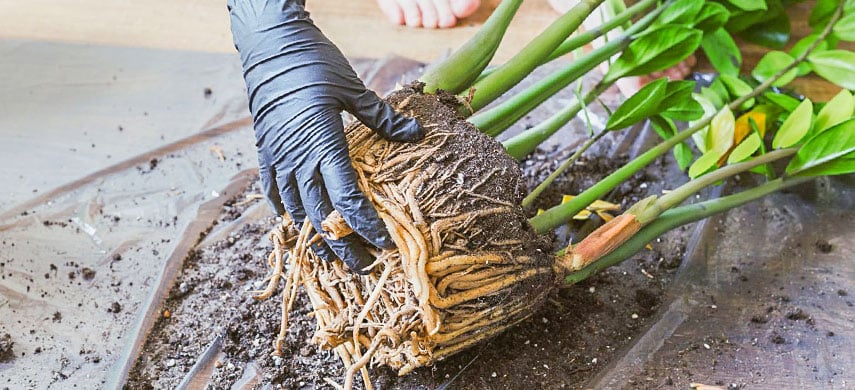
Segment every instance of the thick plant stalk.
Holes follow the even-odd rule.
[[[472,116],[469,121],[488,135],[497,136],[546,100],[575,81],[600,64],[629,45],[637,34],[647,28],[665,8],[661,7],[642,18],[622,35],[599,48],[574,60],[572,64],[549,75],[495,107]]]
[[[584,20],[604,0],[582,0],[579,4],[559,18],[510,60],[487,76],[474,84],[474,94],[469,104],[472,112],[476,112],[500,96],[527,76],[531,71],[544,62],[569,35],[579,27]],[[461,97],[468,98],[467,94]]]
[[[521,4],[523,0],[503,0],[476,34],[450,56],[442,61],[428,68],[420,80],[425,83],[424,91],[428,93],[435,93],[440,89],[456,94],[464,90],[471,85],[491,61],[513,17]]]
[[[661,197],[651,196],[640,201],[634,205],[622,215],[598,228],[574,247],[567,248],[566,255],[560,260],[568,270],[579,270],[606,255],[630,238],[642,228],[658,218],[662,213],[677,206],[690,196],[711,185],[738,174],[743,173],[759,166],[791,156],[797,152],[797,148],[790,148],[771,152],[748,161],[727,166],[690,181]]]
[[[581,111],[583,107],[591,103],[614,83],[614,81],[603,80],[584,96],[582,100],[574,99],[572,103],[554,114],[544,121],[518,135],[503,142],[508,154],[519,161],[532,152],[542,143],[550,137],[561,128]]]
[[[657,0],[642,0],[635,4],[631,7],[617,15],[613,18],[594,28],[579,34],[574,35],[567,39],[556,48],[541,64],[542,65],[572,52],[588,44],[617,27],[622,25],[630,21],[634,17],[657,2]],[[484,70],[478,78],[479,81],[495,71],[498,67],[492,67]],[[653,11],[658,13],[661,11]]]
[[[711,216],[737,207],[775,192],[814,179],[810,177],[794,177],[796,178],[777,179],[751,189],[735,194],[698,203],[679,207],[665,212],[653,222],[646,226],[617,248],[586,267],[571,273],[565,277],[564,282],[569,285],[577,283],[604,269],[620,263],[644,248],[647,244],[668,231],[680,226],[706,218]]]

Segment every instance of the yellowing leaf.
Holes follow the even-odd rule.
[[[596,200],[587,207],[576,214],[573,218],[575,220],[585,220],[590,218],[594,212],[607,222],[614,217],[604,212],[607,211],[616,211],[620,209],[620,205],[601,200]],[[569,202],[576,197],[573,195],[563,195],[561,203],[562,204]],[[538,214],[540,214],[539,210]]]
[[[735,125],[735,120],[732,111],[725,105],[712,120],[710,124],[710,128],[706,136],[705,143],[708,151],[716,151],[719,156],[727,152],[733,144]]]

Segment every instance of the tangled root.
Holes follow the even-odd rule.
[[[520,169],[498,144],[458,117],[439,97],[408,89],[397,93],[388,99],[398,109],[418,118],[429,132],[423,141],[411,145],[388,142],[357,122],[346,129],[352,161],[363,191],[370,197],[398,248],[376,252],[370,273],[362,277],[346,270],[340,261],[328,262],[319,259],[308,246],[321,238],[306,221],[299,230],[288,218],[270,234],[275,247],[268,260],[273,270],[266,289],[258,293],[257,299],[269,298],[284,275],[285,285],[282,301],[282,325],[273,349],[280,354],[288,329],[288,316],[301,284],[311,301],[317,326],[312,342],[336,351],[347,369],[345,388],[351,388],[359,371],[367,388],[371,387],[367,366],[385,365],[398,370],[399,376],[428,365],[496,335],[531,315],[557,283],[552,260],[518,206],[523,189]],[[333,240],[352,232],[336,214],[323,223],[323,234]]]

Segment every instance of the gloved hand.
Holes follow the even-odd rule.
[[[357,185],[357,177],[352,167],[340,112],[345,109],[384,138],[395,141],[417,141],[425,135],[416,120],[397,113],[373,92],[367,89],[337,47],[330,42],[313,23],[304,8],[305,0],[227,0],[234,42],[241,56],[256,136],[261,180],[272,208],[281,216],[286,210],[298,225],[308,216],[315,230],[322,233],[321,222],[336,208],[355,232],[375,246],[388,249],[395,246],[375,209]],[[374,260],[353,234],[338,240],[330,240],[313,247],[316,253],[328,261],[334,259],[330,249],[353,271],[361,273]]]

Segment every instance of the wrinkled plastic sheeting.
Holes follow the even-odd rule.
[[[55,384],[65,387],[98,388],[115,378],[131,352],[129,342],[137,336],[148,303],[168,262],[176,262],[199,237],[199,220],[205,204],[219,214],[217,204],[243,190],[233,183],[248,183],[255,163],[254,139],[246,111],[245,93],[236,56],[168,51],[29,42],[0,42],[0,95],[2,139],[0,146],[0,177],[3,183],[0,221],[0,335],[8,333],[13,341],[14,361],[0,364],[2,386],[45,388]]]

